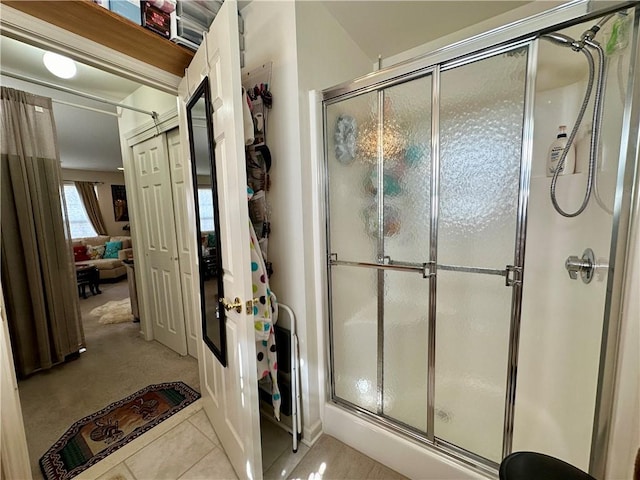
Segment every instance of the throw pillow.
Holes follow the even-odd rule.
[[[87,254],[87,247],[83,245],[79,246],[77,246],[73,247],[74,260],[75,262],[79,262],[87,260],[90,260],[90,258]]]
[[[103,257],[105,253],[105,245],[97,246],[88,245],[87,248],[87,254],[90,258],[90,259],[94,260],[103,258]]]
[[[107,258],[118,259],[118,253],[122,248],[122,241],[114,241],[112,242],[106,242],[105,246],[105,250],[103,258]]]

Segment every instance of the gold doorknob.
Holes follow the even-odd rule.
[[[235,309],[237,313],[242,313],[242,311],[243,303],[239,297],[236,297],[233,303],[229,302],[226,298],[220,298],[219,302],[222,304],[226,311],[230,311],[234,309]]]

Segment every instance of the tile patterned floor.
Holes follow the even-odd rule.
[[[101,470],[110,467],[105,473],[98,475],[100,464],[109,461],[112,455],[82,474],[82,478],[96,478],[100,480],[145,480],[149,479],[194,480],[201,479],[212,480],[233,479],[237,478],[220,443],[203,410],[198,405],[198,409],[190,411],[174,425],[170,425],[162,432],[145,445],[135,444],[125,457],[113,465],[104,465]],[[147,435],[146,434],[130,443],[133,444]],[[149,433],[161,426],[162,424],[148,432]],[[130,444],[121,449],[126,449]]]
[[[78,476],[77,479],[118,480],[229,480],[237,477],[214,431],[198,401],[125,446]],[[291,453],[291,436],[270,422],[264,420],[261,424],[263,447],[263,458],[264,478],[269,480],[282,479],[372,479],[401,480],[405,478],[368,457],[329,436],[323,436],[311,449],[304,444],[300,445],[297,453]]]
[[[406,478],[365,455],[330,436],[323,435],[310,450],[287,478],[298,480],[345,479],[401,480]]]

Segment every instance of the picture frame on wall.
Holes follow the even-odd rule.
[[[126,189],[125,185],[111,185],[113,206],[114,212],[114,217],[115,221],[129,222],[128,210],[128,206],[126,196]]]

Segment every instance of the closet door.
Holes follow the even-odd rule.
[[[134,146],[133,150],[136,182],[140,191],[144,218],[143,229],[144,254],[146,259],[147,270],[146,275],[150,282],[150,295],[145,298],[146,321],[152,322],[152,330],[155,339],[181,355],[187,355],[184,318],[181,294],[170,174],[165,135],[159,135]]]
[[[199,342],[200,385],[204,408],[238,477],[257,479],[262,478],[262,470],[256,354],[253,313],[247,314],[247,304],[253,297],[251,274],[249,222],[247,203],[247,182],[245,168],[237,5],[236,1],[228,0],[223,4],[202,44],[196,53],[179,87],[181,131],[188,132],[186,117],[186,105],[202,80],[207,76],[210,86],[216,174],[214,186],[217,190],[220,225],[219,237],[221,250],[219,256],[223,273],[223,289],[227,302],[239,304],[225,313],[226,354],[227,366],[222,364],[203,340]],[[194,220],[190,230],[194,247],[197,243]]]
[[[199,307],[197,292],[198,279],[194,277],[192,268],[198,255],[189,237],[189,223],[191,219],[187,216],[188,208],[187,204],[193,196],[189,186],[191,182],[190,178],[191,174],[189,162],[185,162],[179,130],[177,128],[166,133],[171,179],[175,219],[177,246],[177,256],[179,267],[180,283],[185,322],[187,349],[190,356],[197,358],[198,337],[200,328],[198,311]]]

